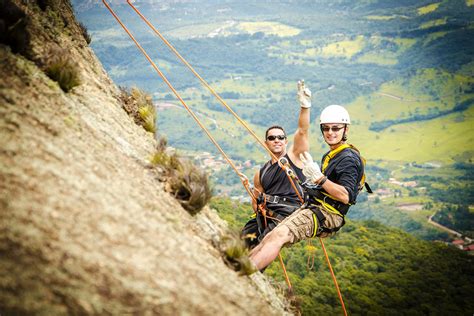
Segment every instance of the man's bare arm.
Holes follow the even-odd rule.
[[[298,128],[295,133],[293,146],[291,150],[297,161],[299,160],[299,154],[309,150],[309,138],[310,116],[310,108],[301,108],[298,121]]]
[[[295,133],[293,144],[288,153],[291,159],[295,165],[301,168],[302,164],[299,158],[299,155],[304,152],[309,150],[309,138],[310,118],[311,96],[311,91],[304,86],[304,81],[298,81],[298,99],[301,107],[298,119],[298,127]]]

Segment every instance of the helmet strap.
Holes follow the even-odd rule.
[[[346,123],[344,126],[344,130],[343,135],[341,141],[346,141],[347,139],[346,131],[347,125]]]

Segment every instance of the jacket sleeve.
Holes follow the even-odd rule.
[[[345,187],[348,192],[349,196],[349,202],[354,203],[356,199],[358,192],[359,183],[361,178],[362,172],[362,164],[360,160],[355,157],[351,155],[343,158],[338,164],[336,168],[336,183]]]

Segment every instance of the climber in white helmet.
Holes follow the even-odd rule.
[[[355,203],[357,195],[363,186],[365,180],[363,159],[355,147],[346,143],[351,122],[349,114],[345,108],[339,105],[330,105],[323,110],[320,116],[320,127],[324,140],[330,146],[330,151],[323,155],[321,163],[322,170],[308,152],[301,153],[300,158],[303,163],[303,173],[307,179],[303,186],[306,190],[308,197],[304,205],[282,221],[276,228],[266,235],[262,242],[250,252],[250,259],[255,265],[257,269],[261,270],[271,263],[277,256],[281,248],[287,244],[292,244],[304,239],[315,237],[325,237],[335,234],[345,223],[344,217],[350,206]]]

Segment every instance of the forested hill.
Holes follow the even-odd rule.
[[[349,221],[337,235],[324,241],[350,315],[467,315],[474,310],[474,294],[471,288],[474,281],[474,257],[452,248],[441,242],[433,243],[422,241],[398,229],[390,228],[375,221]],[[315,239],[312,246],[302,243],[286,248],[282,252],[295,292],[300,300],[303,315],[336,315],[342,313],[338,297],[319,242]],[[235,228],[242,227],[248,218],[250,206],[222,198],[215,198],[210,204]],[[264,272],[278,280],[281,287],[286,286],[279,263],[274,263]],[[307,258],[314,254],[315,258],[314,268],[308,271]]]

